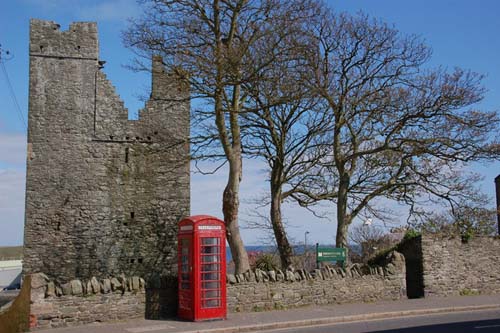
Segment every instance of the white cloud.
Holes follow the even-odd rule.
[[[23,233],[25,196],[25,176],[26,154],[26,135],[21,133],[0,133],[0,231],[0,246],[5,245],[17,245],[22,244]]]
[[[25,134],[16,133],[12,134],[8,134],[0,133],[0,165],[6,168],[6,167],[18,169],[25,169],[26,159],[26,144],[27,140]]]
[[[0,169],[0,246],[11,245],[22,245],[24,218],[24,206],[25,202],[24,198],[25,192],[25,172],[23,171],[8,169]]]

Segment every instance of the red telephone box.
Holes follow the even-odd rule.
[[[212,216],[199,215],[186,218],[179,222],[178,243],[178,277],[179,299],[178,316],[182,319],[197,321],[216,319],[225,319],[227,311],[226,304],[226,265],[225,242],[225,227],[224,222]]]

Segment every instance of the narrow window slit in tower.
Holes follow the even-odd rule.
[[[130,218],[133,219],[134,219],[135,215],[135,212],[130,212]]]
[[[129,148],[127,148],[129,147],[125,148],[125,163],[128,163],[129,161]]]

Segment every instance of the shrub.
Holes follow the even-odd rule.
[[[408,229],[405,234],[403,240],[406,241],[413,239],[420,236],[421,234],[421,232],[420,232],[415,229]]]
[[[255,262],[255,268],[265,271],[278,270],[279,266],[276,259],[274,255],[266,253],[262,253],[256,257]]]

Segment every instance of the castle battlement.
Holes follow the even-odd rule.
[[[152,63],[151,96],[139,113],[139,120],[128,120],[128,111],[112,83],[107,77],[99,60],[97,26],[96,22],[82,22],[72,23],[67,31],[62,31],[56,22],[32,19],[30,23],[30,46],[31,72],[33,88],[30,92],[33,101],[42,100],[46,103],[42,108],[37,108],[34,116],[38,118],[51,119],[52,127],[60,126],[59,132],[64,132],[71,128],[84,134],[73,138],[80,141],[135,142],[151,143],[161,141],[177,140],[185,135],[183,131],[179,136],[179,121],[185,126],[189,111],[189,86],[179,73],[166,72],[161,56],[153,56]]]
[[[76,22],[71,24],[68,30],[64,31],[60,30],[60,25],[53,21],[48,21],[36,19],[30,19],[30,56],[66,57],[70,57],[94,60],[98,60],[99,54],[98,35],[96,22]]]

